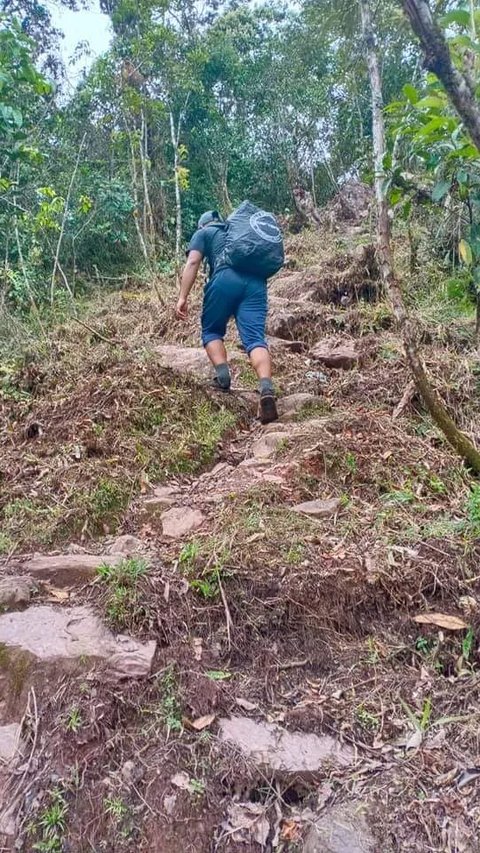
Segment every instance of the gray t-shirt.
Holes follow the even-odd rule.
[[[196,231],[191,239],[187,249],[187,256],[190,251],[195,250],[201,252],[203,258],[207,260],[209,268],[209,278],[222,266],[222,257],[225,246],[226,236],[225,227],[221,224],[212,224],[209,225]]]

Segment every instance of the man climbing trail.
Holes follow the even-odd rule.
[[[259,415],[263,425],[275,421],[278,417],[272,379],[272,363],[265,336],[265,327],[267,315],[267,276],[283,264],[283,246],[280,233],[273,216],[260,211],[247,201],[224,223],[217,211],[208,211],[200,217],[197,230],[191,240],[187,250],[187,260],[182,277],[179,297],[176,308],[177,318],[184,320],[188,317],[187,304],[189,295],[197,276],[202,260],[207,260],[209,275],[204,292],[202,315],[202,342],[215,370],[215,384],[221,391],[229,392],[231,379],[224,339],[229,320],[234,317],[242,343],[258,376],[260,396]],[[248,264],[240,263],[244,257],[237,250],[239,244],[245,246],[246,229],[254,227],[254,251],[250,255]],[[263,249],[266,259],[265,265],[255,257],[261,240],[266,241],[267,249]],[[239,220],[243,228],[240,241],[235,235],[235,227]],[[268,256],[269,245],[277,244],[273,252],[275,260]],[[229,242],[230,228],[234,234],[234,240]],[[237,221],[232,218],[239,214]]]

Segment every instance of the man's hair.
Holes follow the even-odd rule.
[[[214,210],[209,210],[202,214],[198,221],[198,228],[204,227],[212,222],[221,222],[222,220],[220,215],[218,211]]]

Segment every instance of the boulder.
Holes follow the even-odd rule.
[[[109,565],[116,565],[124,559],[124,554],[94,555],[82,553],[74,554],[35,556],[22,561],[21,569],[35,579],[41,581],[50,581],[58,587],[67,586],[87,582],[95,577],[99,566],[103,563]]]
[[[43,605],[32,607],[23,611],[4,614],[0,616],[0,643],[8,649],[26,652],[39,662],[53,663],[63,659],[96,659],[103,660],[110,674],[115,678],[140,677],[149,675],[157,644],[153,641],[144,643],[123,635],[114,636],[107,628],[91,608],[84,606],[64,608]]]
[[[311,357],[325,366],[329,368],[348,370],[358,366],[360,362],[360,354],[356,349],[354,344],[332,344],[327,341],[323,341],[315,345],[310,353]]]
[[[179,539],[184,537],[201,526],[204,522],[205,518],[201,511],[187,506],[175,507],[165,512],[161,516],[163,535],[175,539]]]
[[[31,577],[25,576],[7,576],[0,579],[0,608],[5,608],[15,605],[28,603],[32,594],[36,588],[35,582]]]
[[[293,511],[301,514],[305,514],[313,518],[326,518],[336,514],[341,509],[341,500],[337,498],[331,498],[333,499],[321,500],[315,500],[302,503],[293,507]]]
[[[232,743],[246,757],[259,767],[268,772],[278,772],[307,777],[331,767],[346,767],[354,763],[355,753],[351,747],[341,744],[332,736],[288,731],[275,724],[256,721],[247,717],[233,716],[220,719],[219,724],[220,739],[224,742]]]

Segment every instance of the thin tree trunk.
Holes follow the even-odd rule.
[[[414,330],[406,310],[402,294],[394,272],[387,198],[384,189],[385,177],[383,164],[385,151],[385,131],[383,111],[382,84],[376,48],[369,0],[360,0],[360,5],[363,35],[367,51],[367,60],[372,96],[372,106],[375,189],[377,205],[377,251],[382,281],[391,304],[402,338],[407,360],[413,375],[416,386],[428,411],[451,445],[476,473],[480,473],[480,454],[469,439],[460,431],[446,410],[443,403],[432,387],[417,349]]]
[[[28,295],[32,310],[44,338],[47,342],[48,338],[44,326],[41,319],[40,313],[31,288],[27,271],[23,255],[19,233],[17,215],[15,211],[14,218],[14,229],[18,255],[26,290],[27,290]]]
[[[124,119],[125,125],[129,142],[131,158],[131,164],[132,192],[135,206],[134,213],[134,220],[140,247],[146,263],[150,269],[150,260],[149,255],[142,230],[139,220],[140,210],[138,191],[138,180],[136,160],[135,150],[132,138],[132,134],[125,118]]]
[[[469,132],[476,146],[480,149],[480,107],[476,97],[475,92],[466,76],[454,67],[448,46],[443,33],[439,26],[433,18],[427,0],[401,0],[401,3],[414,31],[419,38],[424,55],[426,68],[435,74],[439,78],[448,94],[452,103]]]
[[[172,110],[169,114],[170,120],[171,140],[174,153],[174,181],[175,191],[176,213],[175,265],[177,279],[178,279],[180,264],[180,256],[182,236],[182,219],[181,196],[178,169],[179,165],[178,148],[181,124],[181,117],[179,117],[176,131]]]
[[[147,128],[143,109],[142,111],[141,118],[141,132],[139,144],[140,158],[142,174],[144,201],[144,233],[148,236],[149,252],[151,258],[155,257],[155,229],[154,218],[149,193],[147,169],[147,161],[148,157],[147,150]]]
[[[85,133],[81,141],[68,189],[64,207],[60,232],[54,259],[54,263],[51,280],[50,291],[50,303],[53,304],[54,299],[56,274],[59,267],[59,258],[64,235],[66,222],[69,211],[69,207],[72,190],[78,169],[82,152],[85,142],[87,133]],[[66,284],[68,292],[72,297],[72,294],[65,276],[63,275],[64,281]]]

